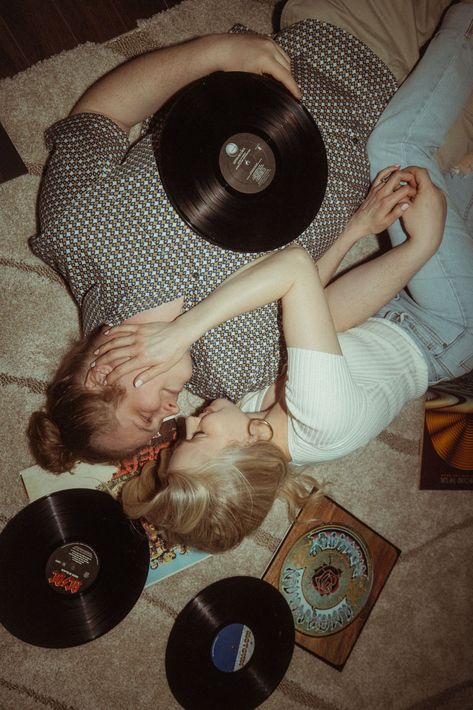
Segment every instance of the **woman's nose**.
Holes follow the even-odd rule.
[[[199,425],[200,421],[200,417],[191,416],[187,416],[185,421],[186,431],[186,440],[190,440],[197,429]]]

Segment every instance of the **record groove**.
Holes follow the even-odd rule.
[[[286,672],[293,654],[295,633],[292,614],[287,603],[277,589],[268,583],[254,577],[238,576],[223,579],[205,588],[185,606],[177,618],[170,634],[166,651],[166,673],[169,685],[177,701],[188,710],[222,710],[249,710],[258,706],[274,691]]]
[[[242,72],[216,72],[187,86],[175,99],[166,117],[161,134],[155,143],[155,155],[162,182],[170,201],[183,220],[199,235],[218,246],[240,252],[258,252],[278,248],[296,239],[313,221],[324,199],[328,173],[326,153],[321,135],[311,115],[280,83],[269,77]]]
[[[92,640],[110,630],[126,616],[138,599],[144,586],[149,568],[149,546],[145,535],[139,533],[123,512],[120,504],[107,493],[86,489],[73,489],[56,492],[35,501],[26,507],[10,520],[0,535],[0,566],[2,577],[0,588],[0,621],[8,631],[20,639],[34,645],[52,648],[76,646]]]

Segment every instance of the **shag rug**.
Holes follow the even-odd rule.
[[[313,708],[322,710],[459,709],[473,708],[473,493],[468,491],[418,491],[419,457],[423,415],[423,400],[408,404],[399,417],[371,444],[338,462],[316,467],[317,479],[330,483],[330,496],[399,548],[402,552],[345,666],[341,673],[297,646],[284,679],[262,707],[283,710]],[[41,405],[48,380],[69,337],[78,334],[78,312],[64,284],[56,274],[29,252],[28,239],[36,231],[36,197],[46,154],[43,129],[67,114],[79,96],[94,80],[134,54],[210,32],[225,31],[238,22],[264,34],[273,31],[275,0],[186,0],[177,6],[140,22],[137,30],[103,44],[87,43],[42,62],[17,75],[0,82],[0,119],[28,168],[28,174],[1,185],[1,221],[2,319],[0,379],[2,396],[1,419],[2,468],[1,527],[28,503],[18,476],[20,470],[33,464],[25,433],[30,413]],[[289,524],[283,506],[277,503],[262,528],[233,552],[213,556],[147,589],[124,621],[103,636],[83,646],[60,650],[44,649],[21,642],[0,626],[0,709],[104,710],[113,707],[170,709],[179,707],[168,688],[164,667],[165,646],[176,616],[188,601],[210,583],[235,574],[261,577]],[[20,557],[28,556],[28,550],[17,550]]]

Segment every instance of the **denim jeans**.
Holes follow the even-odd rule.
[[[368,152],[373,178],[379,170],[391,164],[416,165],[427,168],[434,183],[444,191],[447,199],[447,216],[444,236],[440,247],[400,293],[378,312],[377,316],[397,322],[416,342],[427,362],[430,384],[462,375],[473,369],[473,177],[442,172],[433,156],[473,89],[473,4],[460,3],[451,7],[422,59],[388,104],[368,142]],[[398,220],[388,231],[393,246],[400,244],[407,238]]]

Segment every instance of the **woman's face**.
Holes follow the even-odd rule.
[[[158,433],[164,418],[175,415],[179,410],[177,403],[177,397],[192,374],[192,362],[188,352],[181,360],[168,371],[137,388],[132,384],[137,375],[136,371],[124,376],[118,383],[126,391],[115,410],[117,425],[113,431],[103,435],[101,439],[102,444],[107,445],[113,448],[126,449],[139,448],[146,445],[154,435]]]
[[[170,468],[174,469],[190,467],[204,463],[216,456],[226,447],[232,444],[245,445],[249,443],[251,438],[248,430],[250,418],[233,403],[224,399],[216,399],[197,416],[188,416],[185,421],[186,427],[186,439],[179,443],[176,447],[170,461]]]

